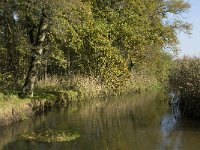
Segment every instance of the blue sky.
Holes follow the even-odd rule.
[[[191,5],[191,7],[189,11],[185,14],[183,15],[185,20],[193,24],[193,26],[192,35],[186,35],[182,33],[178,35],[180,43],[179,47],[181,50],[179,56],[187,55],[192,56],[200,56],[200,0],[187,0]]]

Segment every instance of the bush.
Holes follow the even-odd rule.
[[[193,58],[185,57],[182,59],[180,59],[176,61],[174,67],[171,69],[171,73],[169,77],[169,83],[173,91],[177,92],[179,93],[181,98],[184,99],[196,98],[200,98],[200,58]]]
[[[184,113],[189,115],[193,117],[200,117],[200,58],[198,58],[194,57],[194,58],[185,57],[182,59],[176,60],[175,63],[174,67],[171,69],[171,73],[169,77],[169,81],[170,89],[174,92],[179,95],[180,108]]]

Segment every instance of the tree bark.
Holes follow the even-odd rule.
[[[48,25],[48,21],[45,15],[43,14],[41,18],[37,33],[37,35],[34,42],[32,50],[32,56],[29,69],[21,92],[22,95],[25,96],[33,97],[35,83],[38,75],[38,71],[40,66],[41,66],[41,59],[43,55],[44,48],[46,43],[46,37]],[[33,42],[33,35],[33,31],[32,33],[31,29],[29,34],[32,34],[32,35],[28,35],[31,37],[30,39],[31,41],[29,42]]]

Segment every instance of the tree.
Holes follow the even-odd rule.
[[[184,30],[189,32],[190,25],[174,17],[172,20],[169,16],[174,15],[176,16],[184,12],[189,8],[189,4],[183,0],[179,0],[175,1],[171,0],[60,0],[56,1],[52,0],[27,0],[29,1],[21,0],[16,1],[12,0],[1,1],[0,12],[0,17],[4,21],[0,22],[1,49],[5,49],[1,53],[8,53],[10,59],[5,59],[2,61],[10,66],[16,65],[16,68],[10,68],[11,71],[16,72],[23,77],[20,79],[25,80],[21,94],[24,95],[33,96],[34,85],[37,80],[42,78],[41,73],[44,67],[46,73],[61,75],[78,74],[98,77],[104,83],[111,87],[115,90],[124,83],[129,76],[132,65],[135,71],[149,73],[154,73],[158,72],[157,68],[162,68],[160,63],[168,63],[171,58],[164,50],[167,46],[174,52],[178,42],[176,32]],[[10,28],[15,31],[10,33]],[[3,41],[8,42],[5,46]],[[162,62],[165,57],[166,62]],[[159,70],[160,74],[163,71]]]

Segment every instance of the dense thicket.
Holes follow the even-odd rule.
[[[200,58],[194,57],[192,58],[188,57],[184,57],[184,58],[176,60],[175,63],[174,67],[171,70],[170,76],[169,79],[169,83],[172,91],[176,93],[178,95],[180,106],[181,104],[181,108],[185,113],[189,114],[194,117],[200,117],[199,109],[200,109],[200,62]]]
[[[176,33],[181,30],[189,31],[190,25],[181,21],[177,16],[187,10],[191,6],[183,0],[89,0],[16,0],[5,0],[0,2],[0,75],[1,81],[5,81],[13,83],[12,87],[22,86],[22,94],[33,96],[34,83],[38,80],[45,79],[47,75],[70,76],[80,74],[86,76],[93,76],[98,78],[101,82],[110,87],[115,91],[118,87],[123,85],[128,79],[132,71],[149,75],[156,76],[159,81],[163,82],[166,76],[171,62],[172,54],[166,51],[170,49],[172,52],[176,52],[176,44],[178,43]]]
[[[185,57],[184,58],[176,60],[175,63],[174,67],[171,70],[169,81],[170,84],[172,89],[176,92],[179,93],[181,98],[184,99],[199,99],[200,97],[200,58],[194,57],[195,58]]]

